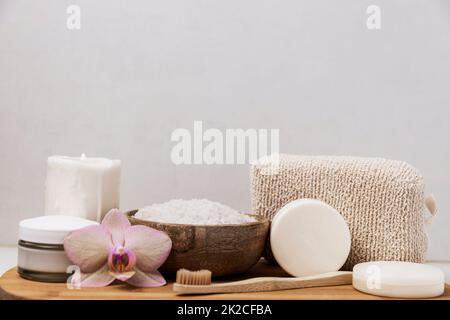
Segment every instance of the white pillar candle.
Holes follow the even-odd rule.
[[[100,221],[103,216],[111,209],[119,207],[120,189],[120,177],[121,161],[102,158],[89,158],[84,155],[80,157],[52,156],[48,158],[45,198],[45,215],[69,215],[96,221]]]

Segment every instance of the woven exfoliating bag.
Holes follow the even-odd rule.
[[[387,260],[424,262],[427,249],[427,236],[425,230],[425,202],[423,178],[414,167],[405,162],[376,158],[369,158],[334,156],[311,156],[279,155],[274,171],[267,171],[267,162],[251,165],[251,181],[252,213],[272,218],[279,209],[292,200],[304,198],[318,199],[330,205],[339,211],[348,223],[352,238],[351,251],[343,269],[350,271],[355,264],[368,261]]]

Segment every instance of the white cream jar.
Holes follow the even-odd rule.
[[[44,216],[30,219],[22,220],[19,225],[18,260],[18,273],[24,278],[31,280],[47,282],[65,282],[68,276],[67,269],[71,264],[66,255],[64,249],[63,244],[65,236],[70,232],[90,225],[95,225],[99,223],[93,221],[71,216],[59,216]]]

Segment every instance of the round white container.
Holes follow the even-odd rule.
[[[18,273],[24,278],[37,281],[52,282],[65,282],[68,276],[67,269],[71,264],[66,255],[64,249],[63,244],[65,236],[70,232],[87,226],[99,224],[96,222],[71,216],[59,216],[44,216],[20,221],[19,228],[18,257]]]

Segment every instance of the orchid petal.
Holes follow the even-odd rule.
[[[125,246],[133,251],[137,258],[136,265],[139,269],[145,272],[151,272],[158,269],[166,260],[170,253],[172,245],[171,239],[166,233],[152,228],[141,225],[136,225],[129,228],[125,231]]]
[[[129,284],[136,287],[157,287],[165,285],[166,283],[165,279],[163,277],[160,272],[156,270],[152,272],[146,273],[136,268],[135,269],[136,272],[135,275],[126,281]]]
[[[110,271],[109,274],[113,276],[116,279],[122,281],[126,281],[128,280],[136,274],[136,271],[131,271],[119,273],[118,272],[114,272]]]
[[[64,239],[64,249],[69,260],[76,265],[80,267],[81,271],[85,273],[91,273],[102,267],[105,263],[112,245],[111,241],[110,234],[102,225],[94,225],[70,232]]]
[[[103,287],[108,285],[112,283],[115,279],[116,278],[109,273],[109,269],[107,265],[104,265],[104,266],[95,272],[94,273],[86,274],[81,274],[81,280],[80,287],[85,288]]]
[[[125,230],[131,226],[131,225],[126,216],[117,209],[112,209],[107,213],[102,222],[101,225],[105,227],[111,233],[112,241],[115,246],[123,246],[124,242],[124,234]]]

